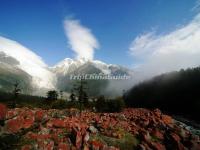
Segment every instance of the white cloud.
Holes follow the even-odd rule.
[[[78,58],[93,59],[94,55],[94,53],[95,49],[99,48],[99,44],[97,40],[92,33],[91,30],[81,25],[79,21],[78,20],[66,19],[64,22],[64,26],[66,37],[67,35],[69,45],[70,45],[72,50],[76,53],[76,57]]]
[[[33,52],[29,49],[23,46],[19,43],[15,41],[0,36],[0,52],[4,52],[5,54],[14,58],[20,62],[19,67],[26,72],[32,76],[33,76],[33,83],[41,88],[54,88],[53,81],[55,78],[53,74],[49,71],[48,72],[47,66],[40,57]]]
[[[190,10],[199,12],[200,6],[200,0],[196,0],[194,7]]]
[[[135,38],[131,44],[129,51],[134,58],[141,59],[143,63],[137,68],[137,69],[145,74],[145,76],[150,76],[158,74],[169,71],[178,70],[182,68],[195,67],[200,65],[200,14],[196,15],[191,22],[179,28],[174,31],[164,35],[158,35],[154,32],[150,32],[139,36]]]

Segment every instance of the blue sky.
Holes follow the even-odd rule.
[[[49,65],[53,65],[67,57],[73,58],[76,55],[70,47],[64,26],[64,21],[68,18],[75,20],[79,20],[78,24],[90,30],[92,35],[98,42],[99,48],[94,51],[94,58],[109,63],[118,64],[131,67],[145,58],[130,55],[130,47],[131,43],[135,44],[133,50],[138,44],[133,43],[137,37],[141,41],[140,37],[152,32],[156,32],[156,35],[150,35],[151,42],[161,36],[169,35],[183,26],[191,22],[198,13],[193,8],[197,5],[197,0],[94,0],[24,0],[0,0],[0,21],[0,35],[16,41],[32,50],[38,55]]]

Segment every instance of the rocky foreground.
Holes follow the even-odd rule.
[[[120,113],[96,113],[88,111],[85,111],[80,115],[78,110],[74,109],[58,110],[53,109],[45,110],[37,108],[34,109],[24,108],[7,109],[5,106],[0,104],[0,118],[1,122],[0,129],[0,150],[18,149],[27,150],[81,150],[79,149],[88,150],[120,150],[118,149],[127,150],[167,150],[200,150],[200,140],[199,135],[196,135],[177,123],[174,119],[167,115],[162,114],[158,109],[152,111],[145,109],[126,109]]]

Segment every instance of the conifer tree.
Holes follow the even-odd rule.
[[[14,96],[13,103],[13,107],[16,107],[16,103],[18,96],[20,93],[21,89],[19,87],[19,82],[16,81],[15,85],[14,83],[14,91],[13,92]]]

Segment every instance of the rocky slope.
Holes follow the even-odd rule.
[[[88,150],[131,150],[135,149],[150,150],[182,150],[189,149],[200,150],[200,144],[199,135],[195,135],[184,127],[179,125],[174,119],[167,115],[163,114],[157,109],[153,111],[145,109],[126,109],[120,113],[96,113],[89,111],[85,111],[80,115],[78,110],[74,109],[67,110],[49,110],[21,108],[7,109],[4,105],[0,105],[1,132],[0,133],[0,149],[20,149],[24,150],[39,149],[46,149],[51,150],[55,149],[64,150],[77,150],[81,149]]]

